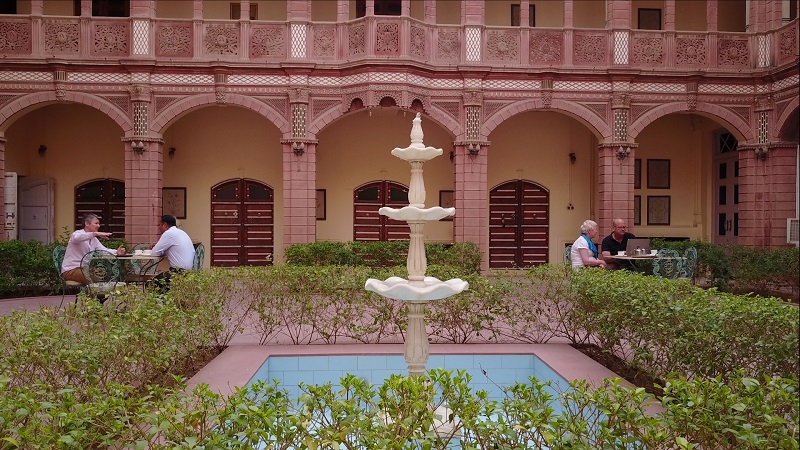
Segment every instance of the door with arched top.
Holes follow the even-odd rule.
[[[512,180],[501,184],[490,190],[489,199],[489,264],[491,268],[519,268],[548,263],[549,254],[549,191],[539,184],[524,180]]]
[[[272,255],[274,250],[274,190],[269,186],[252,179],[237,179],[225,181],[211,188],[211,265],[227,267],[244,265],[259,266],[271,264],[267,257]]]
[[[378,211],[383,205],[399,209],[409,204],[407,187],[396,182],[383,180],[370,182],[359,187],[354,190],[354,216],[353,237],[354,241],[375,241],[406,240],[410,238],[410,229],[406,222],[394,220],[379,214]]]
[[[125,185],[123,181],[114,179],[96,179],[78,185],[75,189],[75,229],[83,229],[83,216],[88,213],[94,213],[99,217],[102,231],[113,232],[113,239],[123,239],[125,234]]]

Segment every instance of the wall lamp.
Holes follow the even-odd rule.
[[[629,157],[630,153],[630,147],[626,147],[620,146],[615,152],[617,159],[621,161]]]
[[[469,157],[473,160],[479,155],[480,147],[480,145],[475,143],[469,143],[467,146],[467,150]]]
[[[574,165],[575,164],[577,159],[576,154],[577,153],[571,152],[573,153],[569,153],[569,157],[570,163]]]
[[[40,157],[44,157],[47,150],[47,146],[42,144],[38,148],[38,153]]]
[[[176,148],[174,147],[170,147],[168,151],[168,155],[170,158],[174,158],[176,150]]]
[[[754,148],[755,157],[761,161],[765,161],[767,158],[768,154],[768,150],[766,146],[760,146]]]
[[[146,144],[142,141],[132,141],[131,144],[132,150],[138,155],[142,155],[144,151]]]
[[[292,145],[292,149],[294,154],[299,157],[300,156],[304,154],[305,150],[305,143],[301,142],[293,142]]]

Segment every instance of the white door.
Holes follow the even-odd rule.
[[[714,186],[714,228],[712,232],[712,242],[716,244],[733,244],[738,242],[738,223],[739,213],[738,209],[739,197],[739,186],[738,181],[739,173],[738,150],[738,143],[732,134],[725,132],[718,134],[716,152],[714,159],[714,171],[713,176],[715,181]]]
[[[17,173],[13,172],[5,172],[4,183],[4,241],[13,240],[17,239],[17,219],[18,215],[17,206]]]
[[[54,196],[53,187],[53,178],[31,177],[24,177],[19,179],[19,239],[23,241],[34,240],[44,243],[51,243],[54,239],[53,203]]]

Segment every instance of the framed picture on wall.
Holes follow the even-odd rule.
[[[186,219],[186,187],[164,187],[162,190],[162,208],[163,214],[173,215],[177,219]]]
[[[634,189],[641,189],[642,167],[641,159],[634,159]]]
[[[647,196],[647,225],[670,225],[670,216],[671,200],[670,196]]]
[[[641,225],[641,196],[639,195],[634,195],[634,209],[633,213],[634,219],[634,225]]]
[[[454,207],[454,191],[450,190],[439,190],[439,205],[443,208],[449,208]],[[449,216],[440,220],[444,221],[452,221],[454,216]]]
[[[326,189],[316,189],[316,220],[326,220]]]
[[[670,160],[666,159],[647,159],[647,189],[670,189]]]

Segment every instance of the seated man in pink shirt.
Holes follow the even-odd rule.
[[[109,239],[112,233],[108,232],[99,232],[100,222],[98,216],[92,213],[89,213],[84,216],[84,228],[75,231],[71,235],[67,245],[61,268],[62,276],[65,280],[78,282],[85,285],[86,281],[80,266],[83,256],[90,251],[102,250],[113,254],[115,250],[107,248],[100,243],[99,239]],[[126,250],[124,246],[121,246],[115,251],[118,256],[125,254]]]

